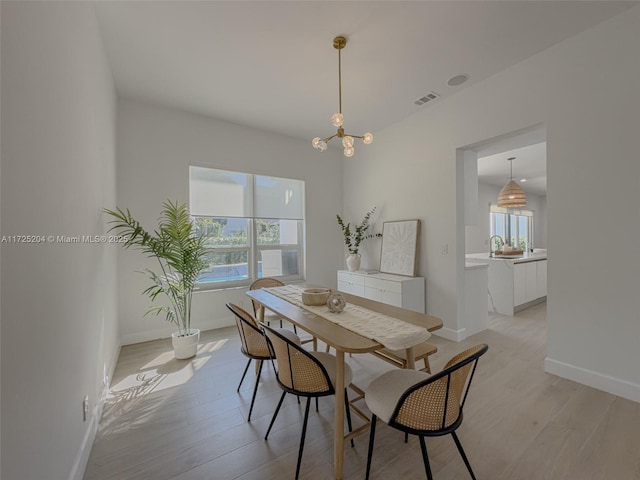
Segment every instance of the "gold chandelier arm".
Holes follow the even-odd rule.
[[[333,135],[328,137],[322,140],[323,142],[327,143],[337,136],[337,134],[335,134]]]

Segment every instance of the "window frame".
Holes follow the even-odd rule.
[[[306,277],[305,267],[306,261],[305,257],[306,245],[305,231],[306,225],[304,215],[305,210],[306,184],[304,180],[233,171],[207,166],[191,164],[190,166],[247,175],[250,181],[248,183],[250,202],[250,216],[243,217],[235,216],[191,215],[194,220],[198,218],[227,219],[242,219],[247,221],[247,246],[212,246],[206,248],[207,253],[247,252],[247,278],[236,280],[227,280],[204,282],[197,282],[196,291],[211,291],[248,286],[258,279],[259,265],[262,251],[275,250],[286,251],[297,250],[297,274],[273,276],[284,283],[299,281],[304,281]],[[257,177],[267,177],[297,181],[302,183],[302,207],[303,219],[258,217],[254,216],[256,209],[256,203]],[[257,224],[261,220],[295,221],[297,225],[297,244],[274,244],[258,245]],[[189,176],[189,185],[191,189],[191,176]]]
[[[519,209],[506,209],[493,204],[489,204],[489,210],[490,216],[489,220],[490,226],[490,236],[496,235],[500,236],[496,230],[496,215],[504,215],[504,229],[503,240],[504,244],[510,245],[512,237],[511,230],[515,227],[515,238],[518,239],[521,237],[520,232],[519,218],[523,217],[527,218],[526,248],[533,249],[534,241],[534,225],[535,211]],[[518,241],[518,249],[521,244]]]

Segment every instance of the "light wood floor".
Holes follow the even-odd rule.
[[[193,361],[173,360],[169,339],[123,347],[84,479],[89,480],[293,479],[304,408],[288,395],[268,441],[262,439],[281,392],[270,369],[264,371],[251,423],[245,422],[255,377],[251,369],[239,394],[235,390],[247,359],[241,354],[235,327],[203,332],[200,351]],[[515,317],[497,316],[490,318],[490,328],[458,344],[433,336],[440,350],[431,363],[437,372],[451,356],[473,344],[488,343],[489,352],[481,358],[465,410],[465,420],[457,432],[479,480],[509,479],[516,480],[554,479],[563,480],[640,480],[640,405],[543,372],[543,362],[546,351],[546,304],[539,305],[518,313]],[[418,440],[414,436],[404,445],[403,434],[379,422],[372,468],[374,479],[425,479]],[[320,412],[311,411],[300,477],[317,480],[333,478],[332,455],[333,397],[320,399]],[[466,479],[470,478],[450,436],[426,440],[436,480]],[[346,357],[354,372],[354,382],[364,388],[375,376],[393,367],[370,355]],[[357,437],[355,448],[345,447],[344,479],[364,479],[368,436]]]

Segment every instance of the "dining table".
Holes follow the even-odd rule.
[[[334,470],[336,479],[342,479],[344,456],[344,442],[367,430],[368,424],[344,436],[344,420],[345,410],[341,406],[345,404],[345,353],[358,354],[369,353],[385,348],[384,344],[369,335],[365,336],[332,320],[336,316],[330,314],[327,307],[314,309],[306,307],[293,299],[292,295],[281,295],[277,289],[248,290],[247,295],[257,302],[260,307],[257,312],[258,321],[263,321],[265,308],[274,312],[291,323],[327,345],[335,349],[336,366],[334,422]],[[397,320],[430,332],[443,328],[442,320],[436,317],[345,293],[339,292],[348,305],[354,305],[361,311],[368,312],[379,317]],[[416,368],[412,345],[406,344],[407,368]],[[422,341],[418,334],[415,345]],[[301,291],[302,287],[294,287]],[[353,388],[363,394],[360,389]]]

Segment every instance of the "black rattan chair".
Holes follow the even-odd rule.
[[[311,398],[316,398],[316,407],[318,397],[334,395],[335,373],[336,360],[334,355],[322,352],[308,352],[285,336],[282,330],[274,329],[262,323],[264,330],[275,361],[274,368],[278,382],[283,392],[264,438],[267,439],[286,395],[290,393],[300,397],[307,397],[303,426],[299,448],[295,478],[298,479],[303,451],[310,405]],[[346,416],[349,432],[352,431],[350,411],[346,387],[345,390],[345,400]],[[345,386],[351,385],[352,377],[351,368],[345,364]]]
[[[366,479],[369,478],[375,435],[376,422],[379,417],[390,426],[405,432],[405,440],[407,434],[418,435],[426,473],[429,480],[433,479],[424,437],[442,436],[450,433],[471,476],[475,480],[473,471],[455,431],[461,425],[463,418],[463,408],[474,373],[479,359],[488,349],[487,345],[482,344],[473,347],[453,357],[441,372],[431,376],[423,372],[412,370],[396,370],[385,373],[371,382],[365,393],[365,400],[372,414],[366,473]]]
[[[284,286],[285,284],[279,280],[269,277],[264,277],[256,280],[250,285],[249,290],[253,290],[265,288],[278,287]],[[271,311],[265,308],[263,321],[270,326],[272,321],[279,321],[281,327],[283,327],[282,318],[274,312]],[[260,304],[256,301],[252,299],[252,304],[255,318],[258,318],[258,309],[260,308]],[[294,325],[294,327],[294,333],[296,330]]]
[[[241,340],[241,350],[244,355],[248,357],[248,361],[237,389],[238,393],[243,382],[252,360],[258,361],[259,363],[256,381],[253,392],[252,399],[247,421],[250,421],[260,379],[262,368],[262,362],[273,358],[263,332],[254,318],[250,314],[240,307],[230,302],[225,305],[235,314],[236,324]],[[283,329],[281,334],[287,336],[292,342],[300,344],[300,339],[293,332]]]

